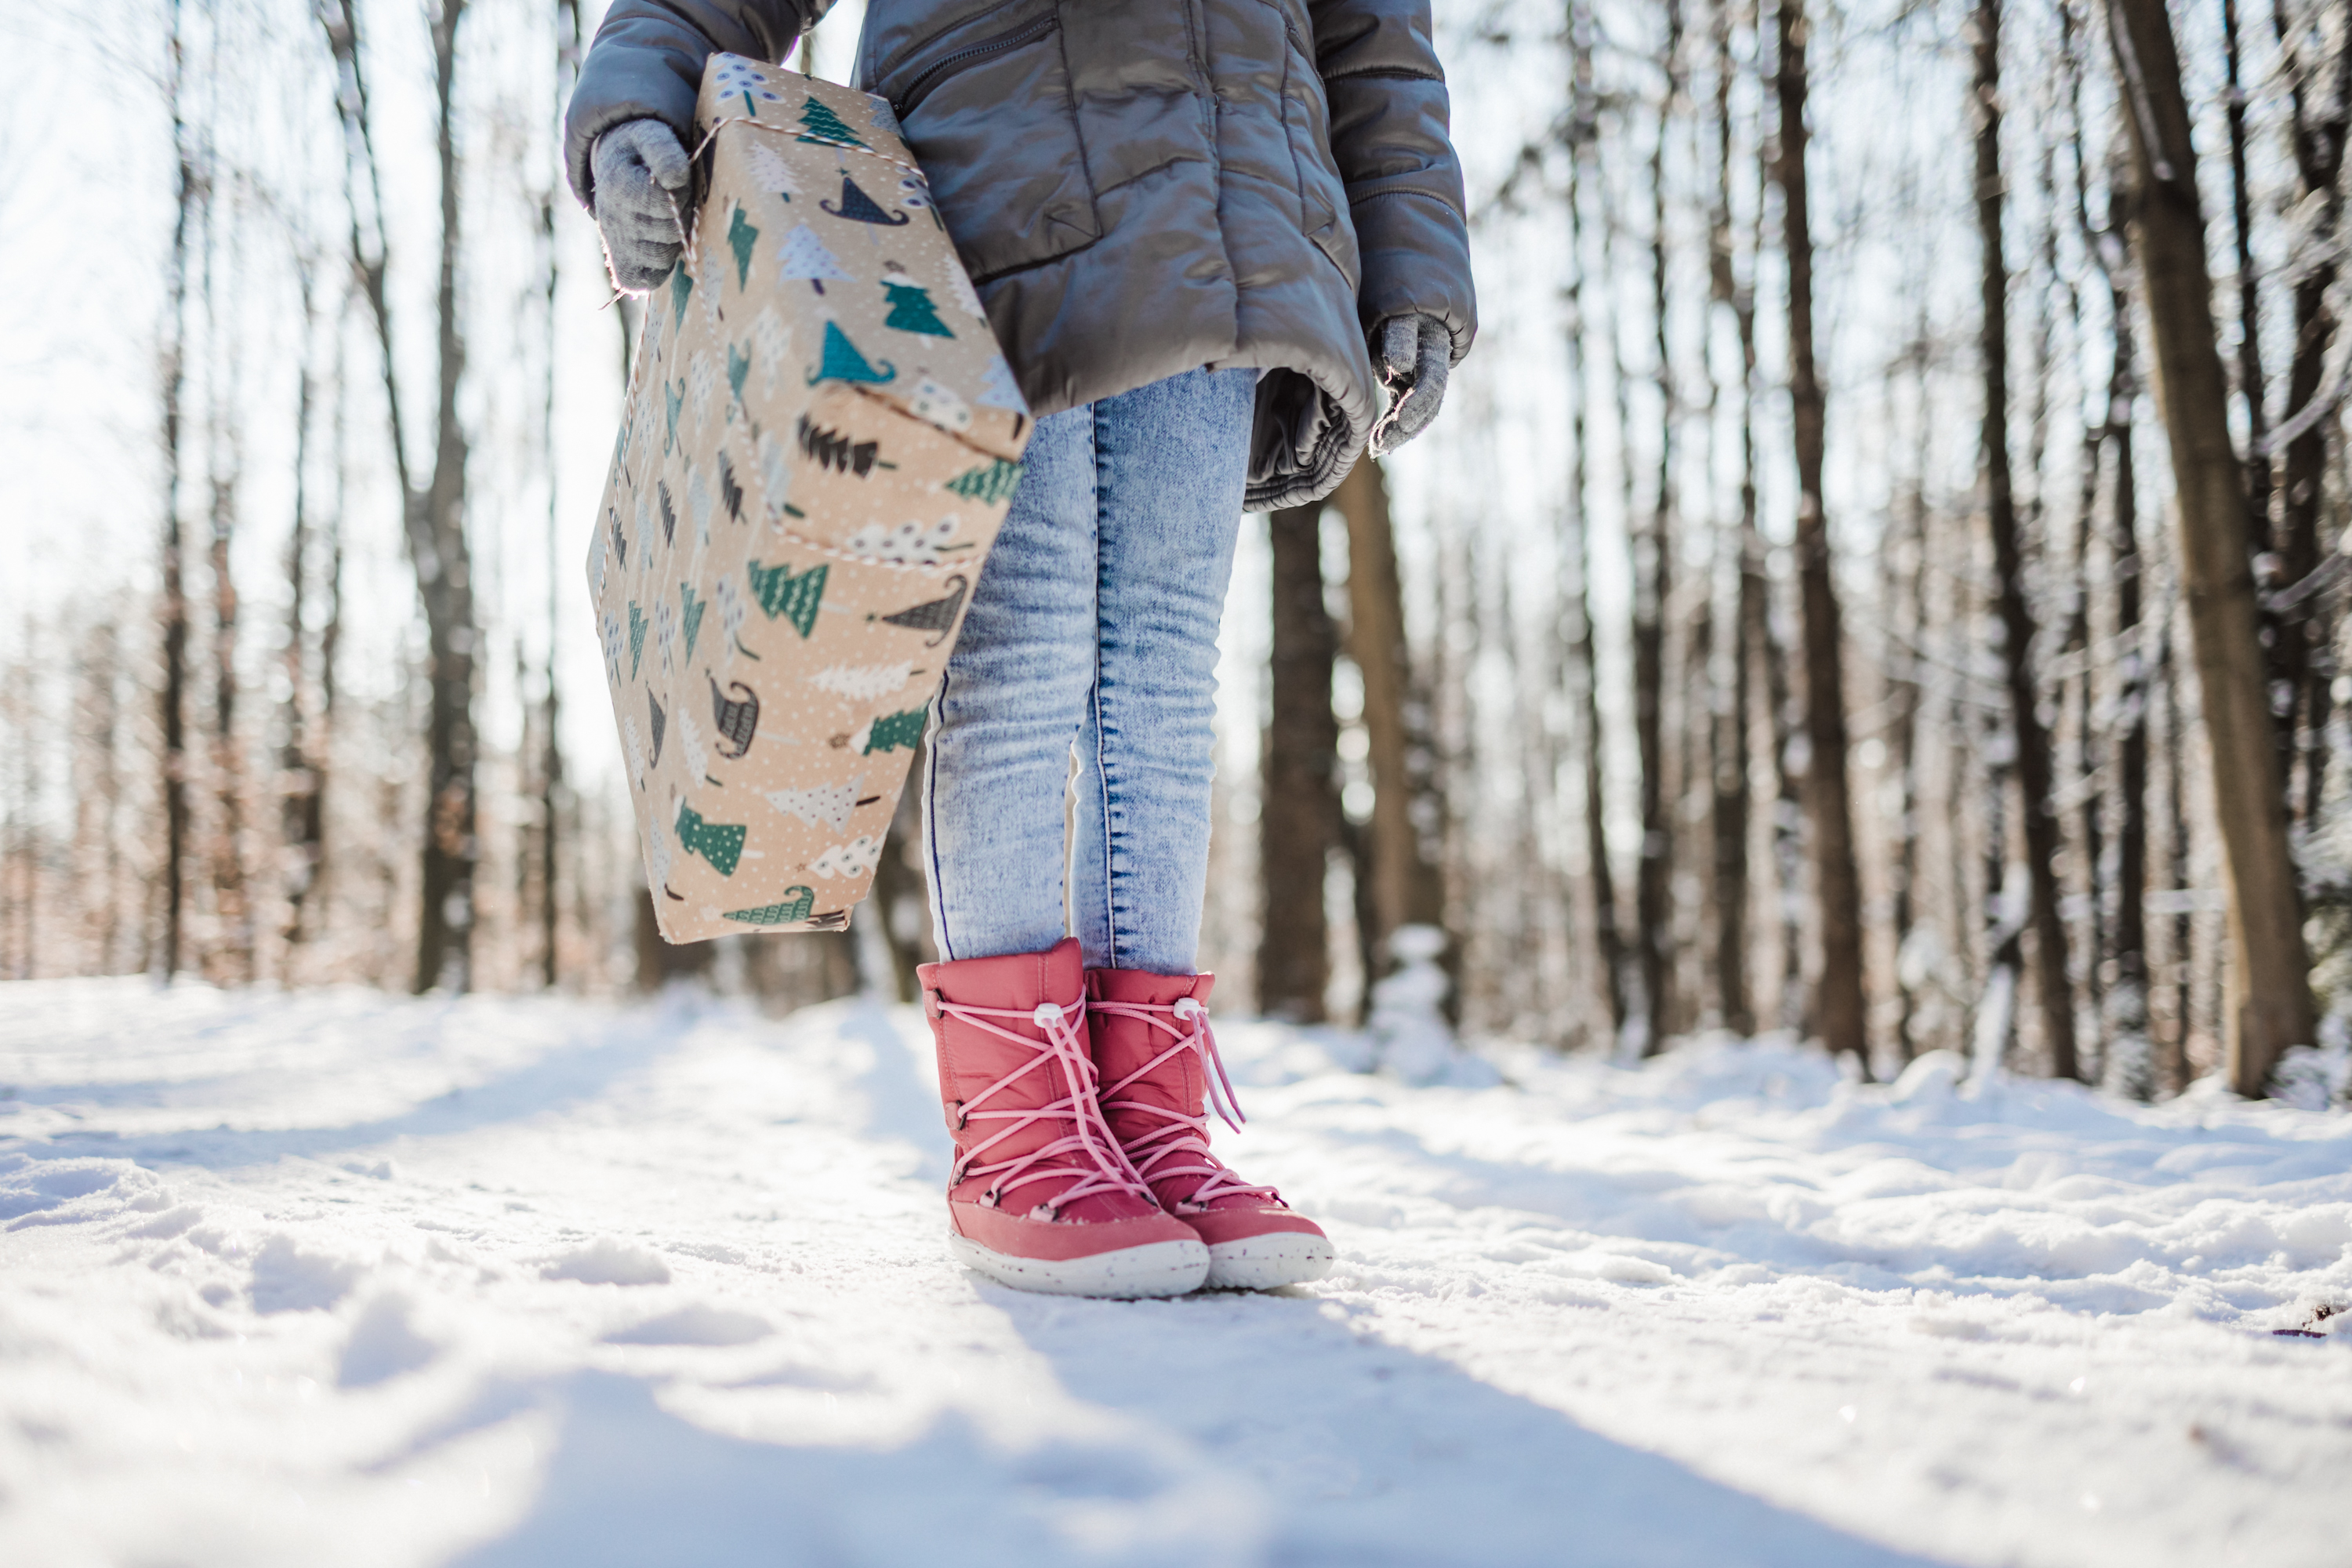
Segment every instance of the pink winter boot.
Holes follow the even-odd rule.
[[[1003,1285],[1038,1292],[1124,1298],[1181,1295],[1200,1287],[1209,1268],[1208,1251],[1191,1227],[1163,1213],[1118,1147],[1097,1105],[1096,1071],[1087,1041],[1082,958],[1075,938],[1044,952],[923,964],[919,974],[937,1047],[943,1109],[958,1151],[950,1179],[950,1247],[961,1262]]]
[[[1228,1126],[1239,1131],[1240,1113],[1209,1028],[1205,1002],[1214,980],[1211,974],[1168,976],[1139,971],[1098,969],[1087,972],[1089,1024],[1104,1114],[1132,1164],[1167,1212],[1196,1231],[1209,1252],[1208,1287],[1265,1289],[1319,1279],[1329,1270],[1335,1251],[1317,1224],[1288,1209],[1273,1187],[1246,1184],[1209,1152],[1206,1102],[1212,1096]]]

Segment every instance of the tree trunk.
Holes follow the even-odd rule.
[[[2227,389],[2214,335],[2202,215],[2197,199],[2195,157],[2169,19],[2161,0],[2110,0],[2110,37],[2117,60],[2139,191],[2133,215],[2156,347],[2156,382],[2171,449],[2182,558],[2223,849],[2231,961],[2223,1025],[2229,1080],[2241,1095],[2262,1095],[2284,1048],[2316,1037],[2295,870],[2289,845],[2277,751],[2273,743],[2246,533],[2246,499],[2228,424]]]
[[[539,809],[541,879],[539,910],[541,984],[551,989],[558,984],[560,965],[561,809],[564,792],[557,651],[562,643],[559,585],[563,569],[557,503],[555,435],[556,353],[559,337],[557,310],[561,271],[555,224],[556,189],[552,184],[541,195],[541,241],[545,247],[546,376],[542,412],[543,462],[549,485],[546,544],[549,574]],[[556,108],[559,113],[578,77],[584,30],[580,0],[559,0],[556,36]]]
[[[1590,479],[1587,407],[1587,333],[1582,289],[1584,268],[1583,172],[1592,132],[1589,118],[1591,97],[1590,21],[1580,5],[1573,5],[1568,16],[1577,95],[1569,122],[1569,265],[1566,287],[1570,472],[1559,544],[1562,569],[1575,575],[1565,606],[1570,622],[1567,640],[1574,730],[1582,752],[1584,838],[1592,908],[1594,960],[1612,1043],[1622,1032],[1627,1016],[1615,889],[1607,850],[1601,722],[1597,700],[1596,647],[1591,604]]]
[[[308,753],[308,582],[311,552],[309,479],[316,381],[313,360],[317,332],[317,310],[308,265],[300,268],[304,320],[301,363],[299,371],[293,466],[293,512],[286,556],[289,593],[282,662],[286,685],[280,706],[279,800],[286,909],[279,938],[284,953],[282,979],[292,983],[295,957],[306,938],[305,906],[311,888],[321,827],[318,793]]]
[[[2184,893],[2190,886],[2191,860],[2187,808],[2188,776],[2182,732],[2183,714],[2169,605],[2157,625],[2158,653],[2157,674],[2164,702],[2169,887]],[[2176,1095],[2186,1090],[2191,1079],[2188,1047],[2193,1016],[2193,919],[2186,901],[2177,904],[2170,936],[2170,959],[2174,968],[2173,999],[2174,1030],[2161,1055],[2160,1087]]]
[[[1361,673],[1374,800],[1370,833],[1375,951],[1385,962],[1387,939],[1402,924],[1419,924],[1444,929],[1444,889],[1440,868],[1424,842],[1443,820],[1438,803],[1427,797],[1434,762],[1425,704],[1413,692],[1388,496],[1379,462],[1368,457],[1358,462],[1332,498],[1347,521],[1349,542],[1349,623],[1345,646]]]
[[[1321,503],[1276,510],[1268,517],[1272,560],[1271,710],[1264,752],[1259,820],[1264,913],[1256,972],[1260,1012],[1299,1023],[1323,1021],[1329,970],[1325,895],[1330,854],[1339,845],[1340,812],[1336,779],[1338,727],[1332,706],[1332,677],[1339,634],[1326,605],[1320,553]]]
[[[338,101],[345,125],[351,251],[354,273],[375,325],[394,464],[402,491],[404,531],[427,626],[427,784],[415,990],[469,988],[476,840],[474,688],[479,640],[465,512],[469,447],[457,405],[465,369],[465,345],[458,316],[461,186],[456,136],[458,36],[467,0],[438,0],[428,15],[434,65],[436,166],[440,224],[435,313],[436,409],[433,464],[425,485],[416,485],[407,447],[389,299],[382,174],[376,153],[355,0],[316,11],[342,81]]]
[[[2302,254],[2291,259],[2294,338],[2284,417],[2276,435],[2296,432],[2285,443],[2276,526],[2270,542],[2281,587],[2304,584],[2322,563],[2321,512],[2327,457],[2326,420],[2306,417],[2321,386],[2336,323],[2329,299],[2338,268],[2332,258],[2341,215],[2340,177],[2352,111],[2352,27],[2336,6],[2315,11],[2318,31],[2335,33],[2324,58],[2314,63],[2304,51],[2308,30],[2291,26],[2283,5],[2275,11],[2291,102],[2291,142],[2299,179],[2295,237]],[[2291,816],[2298,810],[2305,829],[2317,826],[2326,768],[2325,730],[2333,666],[2326,621],[2315,619],[2326,598],[2316,594],[2271,612],[2271,683]],[[2266,432],[2258,452],[2266,469],[2274,436]],[[2327,74],[2315,96],[2310,89],[2315,68]],[[2302,763],[2301,791],[2294,790],[2296,761]]]
[[[2238,0],[2221,0],[2226,80],[2224,102],[2230,148],[2231,200],[2237,266],[2240,339],[2238,348],[2240,390],[2247,409],[2250,442],[2246,468],[2251,538],[2261,539],[2268,535],[2272,480],[2270,462],[2262,447],[2266,438],[2265,388],[2260,345],[2260,277],[2252,254],[2251,195],[2248,174],[2247,98],[2242,77],[2241,22]]]
[[[1649,527],[1633,536],[1633,650],[1642,835],[1637,868],[1633,942],[1639,986],[1635,1025],[1644,1056],[1660,1050],[1668,1026],[1673,854],[1664,740],[1664,620],[1673,590],[1675,433],[1680,415],[1667,324],[1665,153],[1673,112],[1681,92],[1680,57],[1683,26],[1680,0],[1665,0],[1665,79],[1649,172],[1652,201],[1650,255],[1656,387],[1660,397],[1657,478]]]
[[[1790,384],[1798,487],[1795,540],[1801,597],[1806,729],[1810,752],[1805,780],[1822,952],[1815,1000],[1814,1027],[1832,1055],[1851,1053],[1869,1076],[1860,883],[1854,853],[1848,767],[1848,732],[1843,705],[1842,631],[1822,489],[1826,410],[1813,343],[1812,260],[1806,170],[1807,23],[1802,0],[1780,0],[1777,8],[1779,161],[1788,274]]]
[[[460,243],[461,181],[455,138],[457,37],[467,0],[439,0],[431,18],[435,68],[436,153],[441,224],[436,301],[436,384],[435,459],[428,487],[410,499],[410,545],[427,619],[429,697],[427,823],[422,858],[422,904],[415,990],[469,990],[477,844],[473,705],[478,636],[465,510],[469,449],[457,407],[467,358],[456,292]]]
[[[2149,1021],[2145,894],[2147,872],[2147,827],[2149,747],[2141,628],[2143,571],[2137,541],[2133,414],[2137,395],[2129,300],[2121,267],[2108,274],[2114,342],[2105,436],[2114,451],[2115,476],[2110,513],[2112,571],[2117,599],[2117,642],[2123,647],[2115,706],[2122,731],[2118,747],[2119,808],[2114,947],[2116,977],[2105,996],[2105,1015],[2112,1058],[2126,1065],[2124,1075],[2109,1074],[2110,1086],[2146,1100],[2157,1089],[2147,1042]]]
[[[1777,1027],[1803,1030],[1811,1012],[1805,980],[1804,921],[1808,887],[1805,836],[1805,765],[1809,742],[1803,736],[1804,714],[1792,689],[1790,653],[1794,633],[1783,605],[1775,606],[1776,593],[1768,568],[1768,552],[1759,529],[1753,531],[1743,552],[1743,595],[1753,622],[1742,637],[1760,652],[1776,789],[1772,808],[1771,839],[1780,966]]]
[[[163,451],[160,626],[163,674],[160,705],[164,840],[162,856],[162,930],[157,968],[167,982],[184,962],[185,872],[190,823],[185,734],[188,617],[184,581],[184,545],[180,512],[187,335],[186,310],[190,225],[201,191],[184,110],[184,55],[182,0],[172,0],[166,87],[174,153],[174,220],[166,281],[165,339],[161,357],[162,443]]]
[[[2036,981],[2052,1074],[2068,1079],[2080,1078],[2057,860],[2062,847],[2060,826],[2053,807],[2053,763],[2050,734],[2039,714],[2040,689],[2032,658],[2035,627],[2024,589],[2024,564],[2008,444],[2006,269],[2001,236],[2005,198],[2000,160],[2000,0],[1978,0],[1974,27],[1977,202],[1981,249],[1981,353],[1985,392],[1980,456],[1997,580],[1997,598],[2027,860],[2031,925],[2036,939]]]
[[[1713,883],[1715,911],[1713,962],[1715,988],[1723,1026],[1740,1037],[1754,1033],[1756,1021],[1748,976],[1748,842],[1752,811],[1748,777],[1748,748],[1751,725],[1752,632],[1760,570],[1760,542],[1756,535],[1756,458],[1753,409],[1755,326],[1752,288],[1738,278],[1732,226],[1732,88],[1738,73],[1732,56],[1729,0],[1715,0],[1710,23],[1715,70],[1714,120],[1717,184],[1709,223],[1710,293],[1714,305],[1732,311],[1740,352],[1738,398],[1740,463],[1739,514],[1730,542],[1735,583],[1734,615],[1727,633],[1722,709],[1711,716]]]
[[[205,968],[222,983],[249,983],[254,977],[254,935],[245,862],[247,764],[237,736],[239,682],[236,660],[240,605],[233,570],[233,546],[239,516],[242,460],[242,339],[232,324],[225,327],[220,295],[244,275],[232,210],[228,254],[224,258],[216,224],[220,211],[208,193],[203,214],[204,256],[201,284],[207,357],[205,461],[208,584],[211,591],[210,689],[207,720],[209,805],[205,852],[212,902]],[[209,184],[220,173],[208,136],[206,178]],[[215,26],[209,68],[217,69],[218,28]]]
[[[1897,999],[1895,1041],[1898,1058],[1908,1064],[1919,1052],[1916,1024],[1919,999],[1909,978],[1912,967],[1906,952],[1917,921],[1919,874],[1919,730],[1924,700],[1921,668],[1928,632],[1927,565],[1929,515],[1927,488],[1930,452],[1929,394],[1930,341],[1924,303],[1909,354],[1916,400],[1914,442],[1905,500],[1906,533],[1900,547],[1889,552],[1885,590],[1890,609],[1900,605],[1905,645],[1890,675],[1894,763],[1899,797],[1891,879]]]

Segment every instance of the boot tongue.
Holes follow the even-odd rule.
[[[1199,1052],[1182,1049],[1138,1079],[1146,1065],[1173,1050],[1193,1026],[1192,1020],[1160,1014],[1160,1020],[1177,1032],[1142,1019],[1099,1012],[1090,1019],[1095,1057],[1106,1099],[1131,1100],[1191,1116],[1202,1114],[1207,1085]],[[1132,971],[1096,970],[1086,973],[1091,999],[1169,1008],[1186,996],[1205,1004],[1214,982],[1212,974],[1169,976]]]

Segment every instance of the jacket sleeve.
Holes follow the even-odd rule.
[[[613,0],[586,56],[565,119],[565,161],[572,189],[583,205],[593,206],[592,151],[597,137],[614,125],[648,117],[667,122],[691,152],[691,128],[705,63],[710,54],[721,51],[774,63],[829,9],[834,0]]]
[[[1433,46],[1430,0],[1309,0],[1318,66],[1329,101],[1332,152],[1348,195],[1361,259],[1360,313],[1367,331],[1393,316],[1425,312],[1447,325],[1455,363],[1469,351],[1476,325],[1462,174],[1448,135],[1449,97]]]

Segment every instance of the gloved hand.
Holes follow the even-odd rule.
[[[1375,423],[1369,444],[1373,457],[1385,457],[1422,432],[1434,418],[1442,403],[1451,363],[1452,336],[1443,322],[1424,313],[1389,318],[1375,330],[1370,342],[1375,366],[1390,393],[1390,406]]]
[[[614,287],[625,292],[643,293],[661,282],[671,271],[682,248],[690,173],[689,160],[673,131],[659,120],[641,119],[615,126],[599,135],[590,156],[593,176],[593,209]]]

